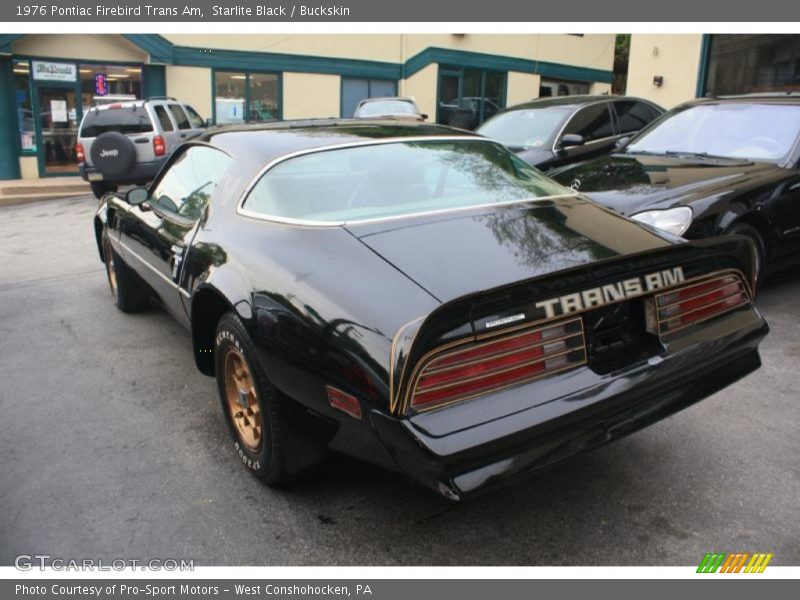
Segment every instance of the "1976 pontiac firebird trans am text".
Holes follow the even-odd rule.
[[[196,367],[215,378],[236,452],[251,473],[270,484],[281,484],[321,461],[328,448],[395,470],[452,499],[465,498],[650,424],[727,386],[761,366],[757,347],[769,329],[753,304],[753,246],[740,235],[688,242],[626,219],[549,180],[499,144],[473,134],[425,123],[339,120],[214,129],[177,150],[151,186],[105,196],[95,218],[96,237],[117,307],[126,312],[143,308],[153,297],[191,331]]]

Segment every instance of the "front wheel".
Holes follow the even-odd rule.
[[[766,245],[763,238],[757,229],[745,223],[736,223],[728,229],[728,233],[743,235],[751,239],[755,248],[754,279],[758,288],[766,271],[766,258],[767,252]]]
[[[270,485],[278,485],[288,481],[286,448],[287,432],[283,408],[279,393],[269,381],[256,356],[255,348],[239,318],[234,313],[226,313],[219,322],[215,339],[215,369],[219,394],[225,417],[234,439],[234,448],[243,463],[255,477]]]

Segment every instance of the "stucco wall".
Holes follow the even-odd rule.
[[[213,48],[245,51],[311,55],[316,56],[329,56],[391,62],[401,62],[401,34],[302,34],[298,35],[268,34],[215,34],[210,36],[205,34],[161,34],[174,44],[202,48]]]
[[[146,53],[120,35],[103,35],[97,34],[89,35],[67,34],[30,34],[12,43],[12,50],[14,54],[42,57],[51,57],[55,59],[90,59],[95,62],[109,61],[130,62],[144,62],[147,57]]]
[[[436,110],[437,104],[436,100],[438,69],[438,65],[432,64],[426,67],[409,78],[400,82],[399,91],[399,95],[413,97],[421,112],[428,115],[428,120],[435,123],[436,117]]]
[[[315,74],[287,72],[283,75],[283,115],[284,119],[331,117],[339,117],[341,108],[340,103],[340,77],[336,75]]]
[[[633,34],[631,41],[626,95],[643,97],[669,109],[682,102],[695,97],[701,54],[702,34]],[[664,80],[662,87],[653,85],[653,78],[656,74],[663,76]]]
[[[439,47],[474,52],[516,57],[531,60],[538,60],[599,69],[611,70],[613,66],[615,34],[588,34],[583,36],[562,34],[466,34],[462,35],[444,34],[411,34],[406,36],[406,59],[429,47]]]
[[[272,34],[216,34],[212,36],[197,34],[162,34],[174,44],[193,47],[338,57],[401,63],[430,47],[436,47],[538,60],[608,70],[613,68],[615,34],[593,34],[579,35],[557,34],[311,34],[292,35]]]
[[[539,97],[539,91],[541,79],[540,75],[525,73],[513,72],[509,72],[508,75],[506,95],[506,106],[510,106],[531,100]]]
[[[166,66],[166,87],[167,95],[189,104],[195,108],[204,119],[211,118],[212,114],[212,84],[211,69],[207,68],[195,67]]]

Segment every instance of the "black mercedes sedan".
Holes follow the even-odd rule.
[[[612,152],[620,141],[635,134],[661,115],[665,110],[651,102],[640,98],[602,95],[577,95],[534,100],[507,108],[484,123],[476,130],[480,134],[503,143],[531,165],[545,171]]]
[[[268,484],[282,484],[320,462],[329,448],[400,472],[453,500],[467,497],[648,425],[727,386],[761,366],[757,347],[769,329],[753,304],[752,243],[740,236],[688,242],[626,219],[549,180],[497,142],[459,130],[409,121],[324,120],[214,129],[177,149],[151,186],[105,195],[94,220],[97,245],[117,307],[126,313],[142,309],[154,298],[190,331],[198,371],[216,378],[222,408],[232,435],[231,451],[253,474]]]
[[[676,235],[694,239],[730,233],[747,235],[755,244],[757,280],[767,273],[800,262],[800,96],[793,94],[771,94],[694,100],[675,108],[612,155],[585,162],[549,173],[554,179],[623,214]]]

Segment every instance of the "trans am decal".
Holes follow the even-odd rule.
[[[552,318],[597,307],[646,294],[682,283],[685,279],[682,267],[676,267],[671,269],[659,271],[628,279],[537,302],[534,306],[538,309],[544,309],[546,318]]]

